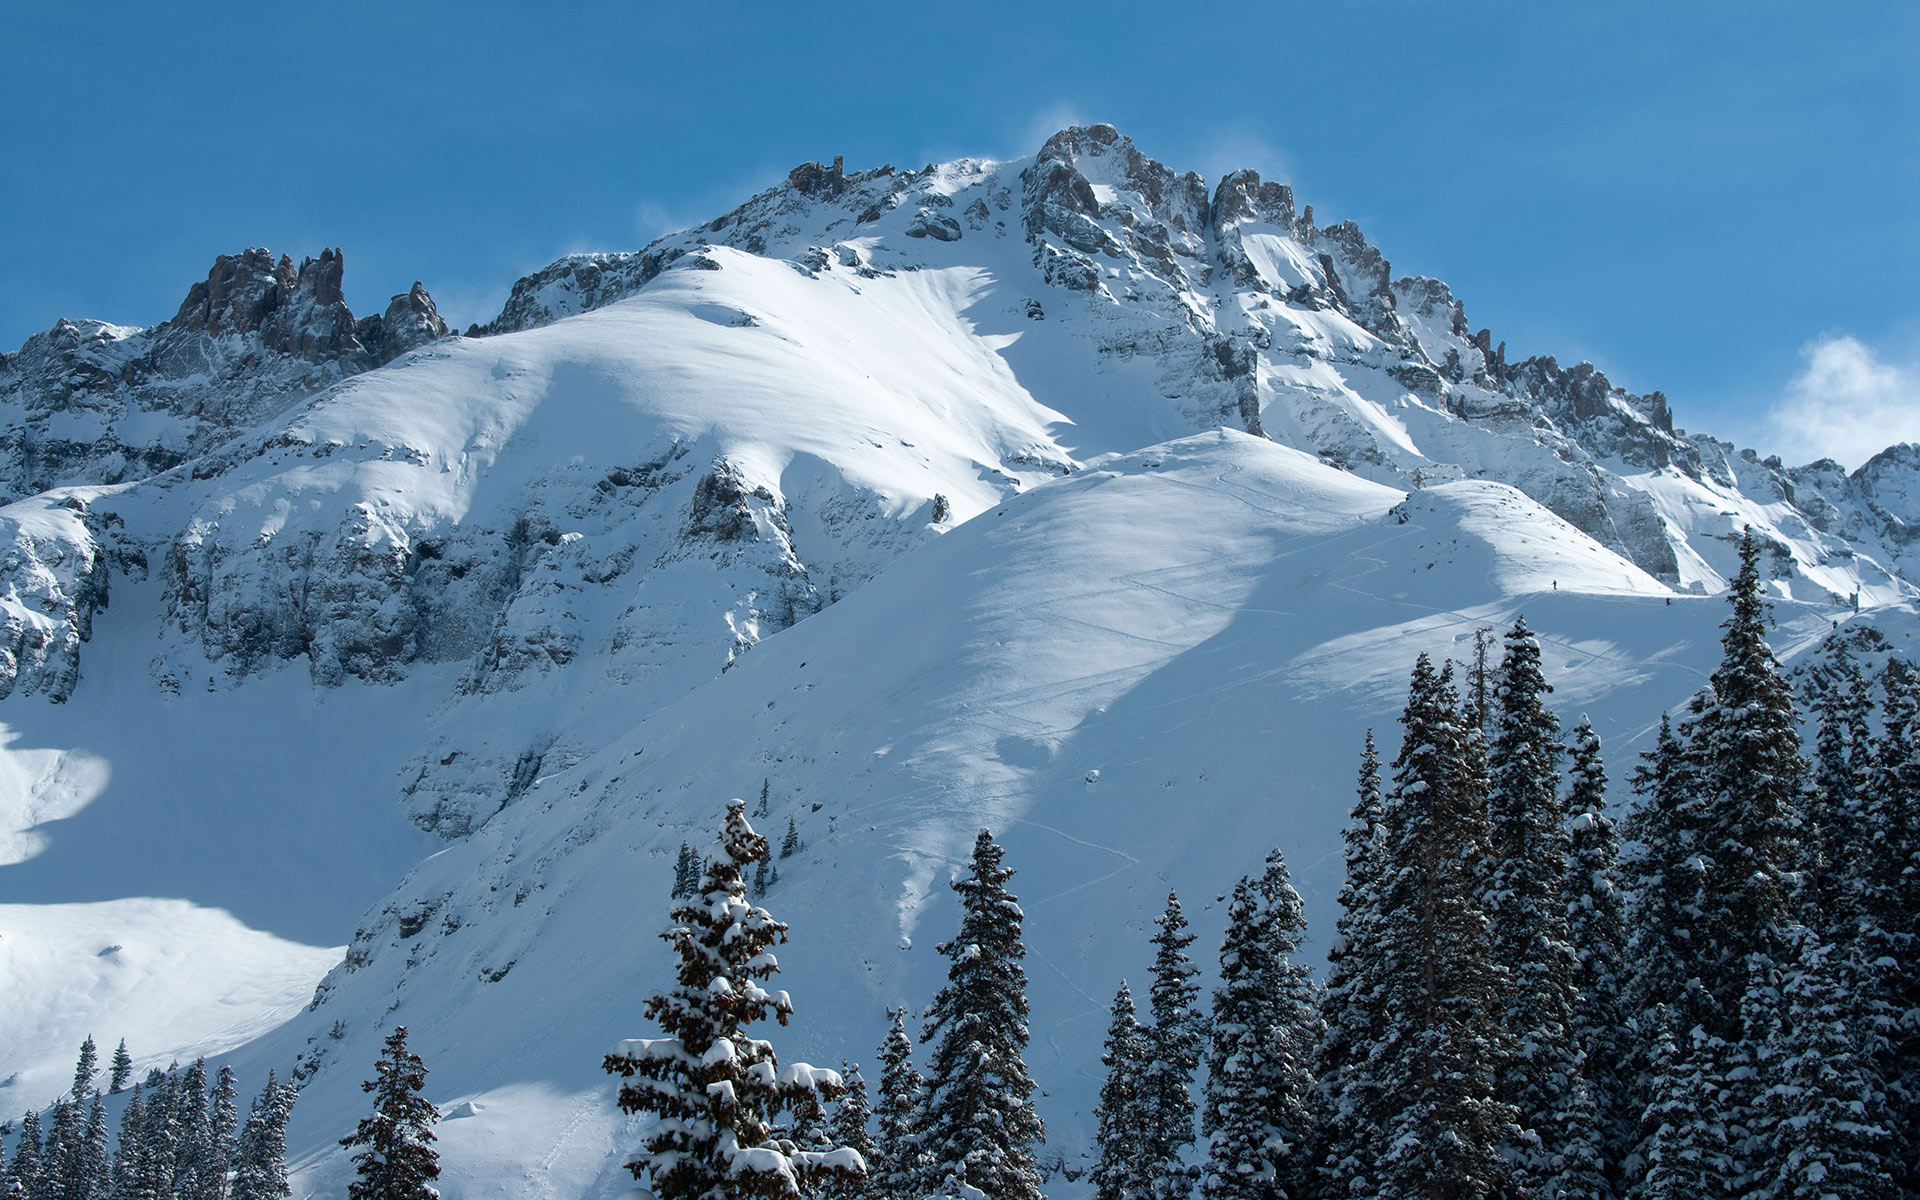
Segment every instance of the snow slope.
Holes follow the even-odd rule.
[[[770,831],[794,819],[807,848],[782,867],[768,902],[795,930],[782,962],[799,1014],[775,1044],[794,1058],[870,1060],[888,1005],[925,1002],[945,965],[931,950],[957,919],[944,884],[981,824],[1003,836],[1026,912],[1035,1018],[1031,1064],[1044,1089],[1051,1152],[1084,1167],[1106,1000],[1121,974],[1145,972],[1152,918],[1177,886],[1206,945],[1218,936],[1219,896],[1277,843],[1295,866],[1318,934],[1328,929],[1339,874],[1338,837],[1363,728],[1376,726],[1389,746],[1407,669],[1419,650],[1462,658],[1477,626],[1506,624],[1522,609],[1541,635],[1563,713],[1591,712],[1622,773],[1660,707],[1691,689],[1715,661],[1722,601],[1676,595],[1508,488],[1454,484],[1409,498],[1258,438],[1222,431],[1152,448],[1013,499],[907,557],[844,602],[755,649],[733,671],[642,719],[602,707],[578,733],[599,749],[540,780],[495,819],[415,869],[320,989],[316,1008],[240,1055],[250,1069],[305,1053],[317,1064],[297,1127],[307,1150],[305,1187],[335,1191],[345,1168],[322,1134],[353,1110],[361,1066],[391,1022],[416,1028],[442,1104],[475,1106],[446,1136],[451,1185],[461,1195],[618,1195],[638,1128],[617,1114],[597,1054],[614,1038],[647,1034],[640,1003],[670,967],[658,933],[679,841],[704,843],[726,797],[770,790]],[[1827,629],[1826,611],[1783,604],[1788,648]]]
[[[149,342],[260,365],[77,401],[44,388],[73,354],[144,353],[121,328],[50,340],[0,364],[35,429],[70,429],[67,483],[0,508],[0,1106],[43,1104],[63,1085],[79,1038],[127,1039],[141,1065],[223,1053],[251,1080],[296,1068],[307,1085],[293,1129],[307,1190],[337,1193],[364,1071],[393,1022],[413,1025],[442,1105],[449,1195],[615,1195],[636,1134],[596,1066],[666,970],[658,931],[675,850],[707,838],[726,797],[770,791],[769,833],[793,817],[807,842],[769,898],[796,933],[784,961],[801,1015],[777,1046],[817,1062],[871,1054],[886,1006],[930,997],[953,912],[944,881],[981,823],[1003,835],[1030,918],[1037,1074],[1063,1172],[1082,1163],[1106,1001],[1121,972],[1141,973],[1151,919],[1177,885],[1206,945],[1222,892],[1276,843],[1288,852],[1324,936],[1361,730],[1390,731],[1416,653],[1456,656],[1522,610],[1541,635],[1564,717],[1591,711],[1621,780],[1656,713],[1689,693],[1716,659],[1721,588],[1742,523],[1766,536],[1787,651],[1848,620],[1874,620],[1911,644],[1911,454],[1890,450],[1869,473],[1793,472],[1675,430],[1663,396],[1628,396],[1584,364],[1511,363],[1437,280],[1399,278],[1353,225],[1318,226],[1285,188],[1240,171],[1209,191],[1102,127],[1062,131],[1030,159],[856,172],[811,163],[732,213],[631,255],[572,256],[521,282],[497,322],[464,338],[415,339],[431,309],[419,288],[371,326],[332,304],[337,257],[289,278],[306,301],[262,315],[273,281],[257,271],[236,333],[193,304]],[[324,324],[331,350],[273,323],[284,310]],[[81,417],[109,408],[118,443],[86,443]],[[186,436],[162,419],[193,406],[218,415]]]

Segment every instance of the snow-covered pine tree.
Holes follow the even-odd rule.
[[[208,1115],[209,1144],[214,1168],[210,1178],[212,1187],[206,1194],[206,1200],[227,1200],[228,1175],[234,1159],[237,1118],[237,1088],[234,1074],[230,1066],[219,1067],[209,1098]]]
[[[763,898],[766,894],[770,883],[767,861],[763,859],[755,865],[751,888],[751,896],[755,899]],[[695,892],[698,888],[696,883]]]
[[[863,1174],[864,1165],[852,1150],[804,1151],[789,1139],[776,1137],[772,1126],[784,1114],[813,1115],[844,1086],[837,1073],[798,1062],[781,1067],[769,1041],[752,1036],[747,1027],[771,1017],[784,1026],[793,1009],[786,992],[767,992],[760,984],[779,970],[772,948],[784,941],[787,927],[748,901],[742,868],[767,856],[767,841],[748,824],[744,800],[729,801],[715,853],[707,859],[698,896],[675,906],[664,937],[678,957],[676,986],[648,998],[644,1012],[667,1036],[619,1042],[604,1058],[604,1069],[624,1078],[617,1101],[626,1113],[650,1112],[662,1118],[643,1142],[644,1152],[626,1166],[662,1200],[720,1200],[731,1197],[791,1200],[841,1174]]]
[[[133,1063],[124,1038],[122,1037],[112,1057],[110,1069],[109,1094],[116,1095],[125,1090],[131,1078],[133,1070]]]
[[[230,1200],[284,1200],[291,1195],[285,1161],[285,1135],[298,1092],[292,1085],[279,1083],[271,1070],[266,1085],[254,1101],[238,1139]]]
[[[1862,824],[1863,844],[1855,848],[1862,928],[1856,939],[1855,960],[1875,967],[1875,989],[1893,1020],[1882,1072],[1888,1087],[1889,1113],[1896,1144],[1897,1182],[1906,1195],[1920,1194],[1920,747],[1920,672],[1903,659],[1891,658],[1883,669],[1880,731],[1874,745],[1870,787]]]
[[[1573,1040],[1575,955],[1569,932],[1565,887],[1570,835],[1559,795],[1559,723],[1544,701],[1551,688],[1543,673],[1540,646],[1521,617],[1505,636],[1505,650],[1494,680],[1493,740],[1487,756],[1492,857],[1487,874],[1485,905],[1491,918],[1491,951],[1505,971],[1498,1018],[1512,1040],[1513,1053],[1501,1067],[1499,1093],[1517,1108],[1522,1139],[1509,1150],[1518,1183],[1526,1190],[1572,1200],[1602,1195],[1601,1152],[1582,1075],[1581,1055]]]
[[[985,829],[976,838],[968,873],[951,884],[959,896],[963,915],[957,936],[936,949],[949,960],[948,978],[927,1009],[920,1040],[932,1043],[925,1107],[918,1123],[928,1157],[925,1194],[973,1187],[990,1200],[1039,1200],[1041,1179],[1035,1156],[1045,1130],[1033,1104],[1034,1085],[1022,1059],[1029,1035],[1021,908],[1005,887],[1013,872],[1002,864],[1003,850]]]
[[[1141,1167],[1151,1182],[1153,1200],[1183,1200],[1190,1195],[1198,1170],[1183,1160],[1194,1141],[1196,1108],[1191,1091],[1205,1034],[1205,1018],[1197,1004],[1200,990],[1188,949],[1196,936],[1188,929],[1177,895],[1170,891],[1166,908],[1156,922],[1156,932],[1151,941],[1156,950],[1149,996],[1152,1022],[1148,1035],[1149,1055],[1139,1082],[1141,1127],[1136,1131]]]
[[[1697,1026],[1687,1038],[1685,1051],[1672,1031],[1668,1010],[1662,1004],[1649,1013],[1651,1074],[1656,1083],[1654,1098],[1643,1115],[1641,1125],[1645,1173],[1633,1195],[1638,1200],[1723,1200],[1737,1194],[1736,1170],[1729,1147],[1729,1132],[1722,1116],[1725,1087],[1719,1062],[1726,1045]]]
[[[841,1076],[845,1087],[827,1125],[826,1131],[830,1147],[843,1147],[856,1152],[867,1165],[867,1172],[859,1175],[844,1173],[829,1178],[821,1187],[821,1195],[830,1200],[861,1200],[888,1195],[877,1188],[874,1179],[875,1143],[870,1129],[871,1105],[867,1087],[858,1065],[843,1061]]]
[[[779,858],[789,858],[803,848],[794,818],[790,816],[787,829],[780,846]]]
[[[103,1095],[97,1088],[91,1097],[82,1134],[82,1149],[76,1158],[75,1185],[72,1194],[74,1200],[103,1200],[109,1188],[111,1162],[108,1120]]]
[[[1619,840],[1606,808],[1607,777],[1601,755],[1602,743],[1584,714],[1571,736],[1566,812],[1569,831],[1566,888],[1569,938],[1574,948],[1574,986],[1579,998],[1572,1014],[1572,1033],[1598,1118],[1599,1149],[1611,1180],[1617,1188],[1619,1164],[1630,1148],[1637,1113],[1630,1102],[1630,1067],[1636,1047],[1625,1007],[1625,918],[1623,897],[1616,886]]]
[[[6,1169],[6,1179],[9,1190],[12,1194],[33,1200],[42,1172],[43,1137],[41,1120],[37,1111],[29,1110],[23,1116],[17,1141]]]
[[[1873,1025],[1862,997],[1850,990],[1844,973],[1835,967],[1832,950],[1808,937],[1785,983],[1783,1021],[1772,1032],[1760,1081],[1768,1085],[1758,1097],[1751,1152],[1757,1168],[1753,1194],[1772,1200],[1874,1200],[1899,1193],[1892,1176],[1894,1145],[1887,1121],[1885,1089],[1877,1069],[1861,1042]]]
[[[1696,800],[1689,810],[1705,869],[1700,876],[1701,909],[1689,957],[1710,1002],[1699,1018],[1709,1031],[1731,1040],[1736,1034],[1732,1022],[1747,982],[1749,955],[1782,955],[1796,912],[1792,872],[1798,856],[1795,841],[1808,774],[1801,747],[1793,695],[1765,638],[1766,612],[1759,570],[1760,542],[1749,527],[1740,544],[1740,566],[1730,590],[1731,614],[1724,624],[1722,661],[1711,676],[1710,699],[1683,731]]]
[[[211,1124],[205,1059],[197,1059],[186,1071],[182,1080],[180,1094],[182,1105],[175,1111],[176,1131],[175,1189],[179,1200],[217,1200],[215,1191],[226,1167],[225,1161],[216,1157]]]
[[[882,1068],[876,1112],[877,1134],[875,1142],[876,1163],[870,1164],[871,1185],[876,1195],[892,1197],[910,1197],[923,1175],[924,1155],[919,1143],[917,1120],[923,1104],[924,1080],[912,1061],[912,1043],[905,1027],[905,1008],[889,1009],[889,1031],[878,1053]]]
[[[1484,743],[1462,716],[1450,668],[1437,672],[1423,653],[1413,671],[1392,789],[1384,805],[1387,861],[1377,935],[1383,960],[1382,1036],[1364,1069],[1374,1074],[1381,1111],[1362,1114],[1362,1120],[1384,1131],[1377,1187],[1379,1194],[1451,1200],[1502,1194],[1512,1188],[1502,1149],[1516,1143],[1515,1109],[1496,1094],[1496,1073],[1511,1053],[1499,1020],[1499,1001],[1508,987],[1505,967],[1492,955],[1489,922],[1481,901],[1489,843]]]
[[[1365,736],[1355,804],[1344,833],[1346,876],[1338,897],[1341,908],[1329,950],[1327,982],[1321,1003],[1325,1030],[1314,1059],[1320,1110],[1324,1118],[1313,1154],[1323,1192],[1338,1197],[1369,1194],[1377,1177],[1376,1159],[1385,1134],[1377,1123],[1385,1109],[1373,1074],[1363,1068],[1383,1029],[1384,973],[1386,966],[1378,933],[1382,918],[1380,893],[1386,868],[1384,806],[1379,757],[1371,729]]]
[[[440,1174],[433,1127],[439,1118],[437,1108],[420,1094],[424,1090],[427,1070],[421,1057],[407,1047],[407,1027],[397,1025],[385,1040],[375,1067],[375,1078],[362,1082],[363,1091],[374,1095],[374,1113],[361,1119],[354,1133],[339,1140],[344,1148],[361,1148],[352,1158],[357,1172],[348,1189],[349,1200],[438,1200],[438,1190],[431,1184]]]
[[[137,1161],[137,1195],[143,1199],[175,1196],[175,1168],[178,1124],[176,1114],[181,1105],[179,1075],[171,1068],[155,1082],[150,1081]]]
[[[1152,1051],[1148,1030],[1139,1022],[1130,989],[1124,980],[1120,983],[1111,1010],[1111,1020],[1101,1060],[1107,1071],[1094,1111],[1099,1157],[1090,1174],[1096,1200],[1145,1200],[1151,1193],[1153,1178],[1144,1168],[1139,1134],[1144,1125],[1142,1086]]]
[[[759,795],[758,802],[752,815],[756,820],[769,817],[770,789],[770,778],[763,778],[763,785]]]
[[[82,1111],[64,1094],[56,1100],[50,1112],[40,1156],[39,1174],[28,1190],[32,1200],[64,1200],[74,1189],[74,1159],[82,1134]]]
[[[139,1165],[143,1132],[145,1107],[140,1088],[136,1085],[124,1106],[110,1168],[109,1200],[141,1200]]]
[[[1276,850],[1259,884],[1244,877],[1234,888],[1220,958],[1220,985],[1214,993],[1202,1129],[1210,1138],[1201,1192],[1209,1200],[1301,1200],[1311,1192],[1317,1128],[1316,1090],[1309,1060],[1324,1038],[1308,968],[1291,961],[1305,928],[1304,907]]]
[[[1858,851],[1870,834],[1865,811],[1872,783],[1872,698],[1869,682],[1842,637],[1827,641],[1823,660],[1809,675],[1810,706],[1815,719],[1813,786],[1808,799],[1808,823],[1818,838],[1818,855],[1813,864],[1812,895],[1820,914],[1803,914],[1832,941],[1849,946],[1858,927],[1865,890],[1857,877],[1862,863]]]
[[[670,895],[670,899],[681,899],[695,894],[698,890],[700,869],[698,857],[696,853],[688,842],[682,841],[675,866],[674,882]]]

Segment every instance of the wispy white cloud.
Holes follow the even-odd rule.
[[[1050,136],[1066,128],[1096,123],[1096,119],[1088,116],[1080,106],[1061,100],[1034,114],[1018,135],[1019,141],[1011,156],[1016,157],[1035,154]]]
[[[1799,463],[1829,456],[1851,469],[1896,442],[1920,441],[1920,365],[1889,361],[1852,335],[1826,335],[1802,347],[1804,369],[1790,381],[1768,415],[1769,434],[1783,457]]]
[[[1298,186],[1296,166],[1282,147],[1251,126],[1230,124],[1217,126],[1205,134],[1198,145],[1195,166],[1210,185],[1232,171],[1248,168],[1258,171],[1262,179]]]

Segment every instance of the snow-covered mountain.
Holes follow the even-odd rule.
[[[1033,947],[1036,1073],[1063,1169],[1085,1151],[1106,1002],[1119,973],[1144,969],[1150,919],[1177,885],[1206,941],[1223,891],[1276,843],[1296,866],[1317,930],[1330,927],[1342,821],[1363,728],[1389,729],[1415,654],[1454,655],[1522,610],[1543,639],[1562,712],[1590,711],[1623,775],[1650,722],[1710,668],[1740,527],[1766,537],[1785,651],[1860,619],[1910,645],[1920,523],[1920,449],[1896,446],[1850,475],[1828,462],[1795,469],[1676,428],[1664,397],[1627,395],[1586,364],[1513,361],[1438,280],[1399,277],[1352,223],[1320,227],[1286,187],[1240,171],[1214,185],[1155,163],[1108,126],[1063,130],[1029,159],[857,172],[811,163],[733,212],[635,253],[569,257],[519,282],[497,320],[450,337],[421,287],[360,321],[342,303],[337,252],[296,268],[259,250],[221,259],[172,320],[147,331],[65,321],[0,361],[9,495],[1,514],[0,767],[0,1107],[50,1100],[82,1036],[126,1037],[142,1065],[219,1052],[253,1075],[298,1065],[306,1087],[293,1130],[310,1189],[336,1188],[366,1066],[392,1023],[411,1025],[442,1105],[472,1102],[441,1131],[451,1195],[616,1195],[633,1137],[597,1064],[612,1040],[644,1032],[639,1003],[666,969],[659,929],[676,849],[709,837],[727,796],[768,794],[773,833],[792,819],[805,841],[767,901],[795,930],[783,962],[799,1013],[780,1050],[817,1061],[870,1057],[888,1006],[930,996],[953,911],[943,881],[982,823],[1004,836]]]

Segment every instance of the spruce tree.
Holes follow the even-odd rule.
[[[673,899],[681,899],[695,894],[699,888],[700,869],[698,857],[688,842],[683,841],[679,850],[675,868],[674,883],[669,897]]]
[[[108,1121],[103,1095],[96,1088],[90,1101],[83,1133],[82,1150],[76,1157],[75,1185],[71,1193],[75,1200],[103,1200],[109,1188],[111,1163]]]
[[[1022,1059],[1029,1035],[1021,909],[1005,887],[1013,872],[1002,864],[1003,850],[984,829],[975,841],[969,873],[951,884],[960,897],[962,916],[958,936],[936,948],[949,960],[948,979],[928,1007],[920,1040],[934,1045],[929,1061],[927,1098],[920,1124],[928,1161],[925,1192],[956,1192],[961,1186],[974,1188],[991,1200],[1040,1200],[1040,1179],[1035,1150],[1044,1137],[1044,1127],[1033,1105],[1034,1086]]]
[[[876,1112],[877,1134],[875,1142],[876,1163],[870,1164],[871,1184],[876,1195],[895,1197],[910,1196],[924,1175],[924,1154],[919,1143],[917,1120],[923,1104],[924,1080],[912,1060],[912,1043],[905,1027],[905,1008],[889,1009],[889,1031],[878,1053],[882,1068]]]
[[[175,1194],[175,1169],[178,1123],[175,1115],[180,1106],[180,1078],[170,1069],[150,1086],[142,1128],[137,1164],[137,1195],[147,1199],[170,1197]]]
[[[141,1195],[139,1167],[144,1121],[144,1104],[140,1089],[136,1084],[123,1110],[110,1169],[109,1200],[140,1200]]]
[[[438,1191],[431,1184],[440,1174],[433,1127],[439,1118],[438,1110],[420,1094],[425,1088],[427,1070],[421,1057],[408,1049],[406,1026],[396,1026],[386,1039],[375,1067],[375,1078],[362,1082],[363,1091],[374,1095],[374,1112],[360,1121],[354,1133],[340,1140],[342,1147],[361,1149],[352,1158],[357,1172],[348,1189],[349,1200],[438,1200]]]
[[[1372,1048],[1367,1066],[1384,1110],[1362,1117],[1385,1132],[1377,1184],[1380,1193],[1444,1200],[1500,1195],[1511,1186],[1501,1151],[1519,1138],[1513,1107],[1496,1096],[1496,1072],[1511,1054],[1499,1022],[1499,1003],[1508,985],[1505,967],[1492,955],[1490,924],[1481,902],[1482,879],[1489,850],[1486,767],[1480,732],[1464,723],[1449,669],[1438,673],[1423,653],[1415,665],[1403,720],[1404,738],[1384,813],[1388,867],[1383,880],[1379,940],[1383,960],[1382,1040]]]
[[[1316,1095],[1310,1060],[1324,1039],[1308,969],[1292,961],[1305,928],[1304,907],[1276,850],[1259,885],[1244,877],[1234,888],[1220,959],[1220,985],[1214,993],[1202,1129],[1210,1138],[1202,1191],[1207,1200],[1301,1200],[1310,1193],[1314,1178],[1312,1157],[1317,1129]]]
[[[42,1172],[41,1154],[43,1149],[42,1126],[38,1111],[29,1110],[23,1116],[19,1135],[6,1171],[9,1186],[30,1200],[39,1200],[35,1195]]]
[[[780,846],[779,858],[789,858],[803,848],[794,818],[790,816],[787,829]]]
[[[1325,1116],[1314,1155],[1325,1190],[1335,1196],[1364,1195],[1376,1186],[1378,1153],[1386,1135],[1378,1123],[1385,1110],[1374,1075],[1364,1068],[1384,1029],[1385,964],[1378,932],[1382,923],[1381,894],[1386,867],[1384,805],[1379,758],[1371,729],[1365,735],[1355,804],[1344,833],[1346,876],[1338,897],[1341,908],[1328,954],[1327,984],[1322,1000],[1324,1034],[1314,1057],[1320,1112]]]
[[[1142,1127],[1138,1130],[1142,1167],[1151,1180],[1153,1200],[1182,1200],[1190,1194],[1197,1170],[1182,1159],[1195,1140],[1192,1086],[1205,1033],[1205,1019],[1197,1005],[1200,990],[1195,978],[1198,973],[1187,952],[1193,940],[1176,894],[1170,892],[1165,910],[1156,921],[1156,932],[1151,941],[1156,949],[1150,992],[1151,1027],[1148,1042],[1151,1051],[1140,1082]]]
[[[1500,1093],[1517,1107],[1523,1135],[1513,1154],[1518,1182],[1530,1191],[1592,1196],[1597,1179],[1561,1180],[1561,1171],[1590,1166],[1592,1133],[1568,1105],[1580,1087],[1581,1063],[1570,1032],[1575,1008],[1574,961],[1564,891],[1570,837],[1558,792],[1559,724],[1544,699],[1552,689],[1543,675],[1540,645],[1520,617],[1508,633],[1495,684],[1494,739],[1487,755],[1492,856],[1486,894],[1492,953],[1504,969],[1506,984],[1500,997],[1500,1022],[1513,1041],[1513,1053],[1502,1066]]]
[[[57,1099],[51,1109],[41,1150],[38,1177],[27,1189],[34,1200],[65,1200],[72,1190],[74,1160],[81,1138],[81,1113],[68,1097],[64,1095]]]
[[[1737,1174],[1729,1144],[1731,1136],[1724,1120],[1725,1088],[1720,1062],[1725,1044],[1696,1027],[1682,1048],[1672,1030],[1666,1006],[1657,1006],[1650,1016],[1652,1076],[1656,1082],[1654,1097],[1642,1117],[1642,1150],[1646,1163],[1644,1177],[1634,1194],[1638,1200],[1723,1200],[1736,1194]]]
[[[1866,896],[1863,849],[1872,832],[1866,812],[1872,788],[1873,745],[1870,721],[1873,705],[1867,677],[1839,637],[1828,640],[1824,659],[1808,677],[1816,726],[1812,790],[1809,796],[1809,828],[1802,833],[1815,835],[1818,852],[1812,863],[1813,898],[1825,920],[1806,914],[1828,939],[1850,945],[1863,915],[1861,909]]]
[[[124,1038],[119,1043],[112,1058],[110,1070],[109,1094],[116,1095],[125,1090],[131,1078],[133,1070],[133,1063]]]
[[[1636,1112],[1632,1106],[1629,1071],[1636,1047],[1625,1007],[1625,952],[1626,926],[1623,897],[1617,887],[1619,840],[1606,809],[1607,778],[1601,755],[1602,744],[1584,714],[1571,737],[1566,809],[1569,831],[1566,890],[1568,934],[1575,951],[1573,981],[1579,1000],[1572,1013],[1572,1035],[1598,1116],[1599,1150],[1613,1184],[1620,1182],[1616,1167],[1630,1147]]]
[[[224,1065],[218,1070],[210,1096],[208,1112],[209,1144],[214,1169],[210,1177],[211,1188],[206,1194],[206,1200],[227,1200],[228,1174],[234,1159],[237,1118],[237,1089],[232,1068]]]
[[[1090,1174],[1096,1200],[1144,1200],[1152,1194],[1153,1178],[1143,1163],[1140,1134],[1145,1124],[1143,1085],[1151,1053],[1149,1031],[1139,1022],[1130,990],[1123,979],[1110,1010],[1112,1014],[1101,1062],[1108,1069],[1094,1111],[1099,1157]]]
[[[826,1128],[828,1147],[842,1147],[858,1154],[865,1168],[863,1174],[841,1173],[830,1178],[822,1187],[821,1194],[829,1200],[864,1200],[885,1195],[876,1188],[874,1180],[875,1143],[869,1125],[872,1112],[867,1086],[857,1064],[843,1062],[842,1079],[845,1087]]]
[[[180,1200],[216,1200],[215,1190],[226,1166],[225,1161],[216,1156],[211,1125],[205,1060],[197,1059],[187,1070],[182,1080],[180,1094],[183,1104],[175,1111],[176,1131],[176,1156],[174,1172],[174,1186]]]
[[[676,986],[648,998],[644,1012],[667,1036],[621,1042],[604,1057],[604,1069],[625,1078],[617,1098],[622,1111],[655,1113],[661,1120],[645,1138],[643,1154],[626,1165],[661,1200],[718,1200],[723,1197],[791,1198],[827,1184],[838,1174],[862,1174],[865,1168],[851,1151],[804,1149],[776,1133],[775,1124],[786,1113],[799,1123],[820,1118],[822,1099],[837,1096],[843,1084],[836,1073],[798,1062],[781,1067],[770,1043],[749,1033],[749,1027],[770,1017],[785,1026],[793,1008],[785,992],[769,992],[760,985],[779,970],[772,948],[785,940],[787,927],[749,902],[741,869],[767,856],[767,841],[748,824],[744,800],[729,801],[715,854],[707,860],[698,896],[673,907],[670,927],[662,934],[678,958]]]
[[[1802,795],[1809,777],[1801,753],[1793,695],[1765,638],[1766,610],[1759,571],[1760,543],[1749,528],[1740,545],[1741,566],[1730,592],[1732,612],[1723,627],[1722,660],[1711,677],[1710,696],[1684,731],[1696,800],[1693,829],[1704,868],[1700,876],[1700,911],[1690,959],[1709,1002],[1697,1016],[1710,1032],[1731,1038],[1729,1015],[1738,1011],[1751,955],[1780,956],[1796,915],[1791,877]]]
[[[1891,658],[1883,669],[1880,732],[1873,745],[1869,792],[1862,821],[1862,844],[1855,850],[1861,927],[1855,939],[1854,961],[1873,968],[1873,994],[1881,1001],[1875,1018],[1887,1024],[1887,1045],[1882,1064],[1896,1149],[1897,1182],[1906,1194],[1920,1194],[1920,749],[1920,671],[1902,659]]]
[[[1884,1085],[1863,1045],[1862,1033],[1870,1028],[1862,997],[1848,989],[1843,972],[1835,968],[1830,949],[1809,939],[1786,982],[1784,1021],[1771,1033],[1761,1082],[1772,1081],[1757,1099],[1755,1154],[1760,1166],[1755,1192],[1772,1200],[1867,1200],[1894,1195],[1892,1134],[1888,1127]]]
[[[285,1135],[298,1092],[293,1086],[279,1083],[271,1070],[266,1085],[253,1103],[238,1139],[235,1158],[235,1169],[230,1194],[231,1200],[284,1200],[291,1195],[285,1161]]]

